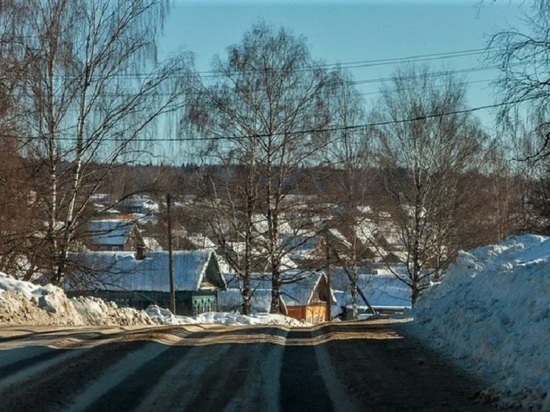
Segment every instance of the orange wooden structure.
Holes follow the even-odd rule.
[[[303,320],[309,323],[320,323],[330,320],[330,307],[335,301],[329,286],[325,273],[315,272],[309,274],[301,280],[294,283],[285,284],[281,285],[282,310],[285,315],[299,320]]]

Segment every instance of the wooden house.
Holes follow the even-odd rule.
[[[167,251],[149,252],[140,260],[133,253],[121,252],[100,252],[80,254],[76,257],[79,270],[65,282],[65,288],[69,296],[83,295],[94,296],[107,300],[115,301],[119,306],[127,306],[139,309],[144,309],[153,304],[168,309],[170,300],[170,285],[169,256]],[[189,316],[218,310],[217,291],[225,289],[225,282],[221,274],[216,254],[209,250],[199,250],[195,251],[177,251],[173,253],[173,265],[176,306],[176,314]]]
[[[299,320],[303,320],[309,323],[318,323],[330,321],[331,306],[337,303],[328,284],[326,274],[319,272],[309,272],[299,280],[295,282],[281,284],[281,299],[283,304],[282,311],[285,315]]]
[[[126,213],[134,214],[138,214],[151,215],[159,212],[159,205],[154,201],[150,199],[134,197],[132,198],[126,199],[123,203]]]
[[[90,221],[88,225],[87,239],[86,243],[90,250],[97,251],[135,251],[139,250],[143,251],[145,247],[145,243],[140,231],[134,221],[122,219],[103,219]]]
[[[280,298],[279,305],[281,309],[281,313],[287,316],[310,323],[318,323],[330,320],[330,308],[337,302],[328,284],[326,274],[319,272],[288,270],[281,275]],[[271,302],[271,279],[269,275],[257,274],[251,280],[251,287],[253,291],[251,302],[253,312],[269,312]],[[221,292],[222,310],[238,310],[242,308],[241,286],[240,282],[235,276],[226,280],[230,287],[227,291]]]

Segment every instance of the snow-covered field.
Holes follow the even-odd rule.
[[[511,238],[500,244],[484,247],[461,253],[450,267],[441,283],[432,287],[420,299],[412,312],[414,316],[413,330],[423,339],[455,360],[486,379],[493,387],[486,395],[499,399],[500,407],[527,410],[550,410],[550,238],[526,235]]]
[[[499,399],[500,407],[534,410],[550,410],[550,238],[528,235],[511,238],[500,244],[480,248],[460,254],[457,259],[448,269],[441,283],[433,286],[422,295],[414,309],[405,315],[413,314],[415,320],[410,324],[410,329],[429,344],[485,379],[492,386],[485,395]],[[61,289],[50,285],[40,286],[17,280],[0,272],[0,325],[128,325],[214,323],[228,325],[281,324],[292,326],[305,324],[280,315],[258,314],[250,317],[232,313],[209,313],[194,317],[175,316],[168,311],[155,306],[149,307],[147,311],[119,308],[113,303],[94,298],[68,299]]]

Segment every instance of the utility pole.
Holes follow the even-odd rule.
[[[166,195],[167,211],[167,224],[168,244],[169,266],[169,274],[170,294],[170,298],[169,309],[175,316],[176,312],[175,289],[174,280],[174,268],[172,242],[171,214],[171,197],[169,193]]]
[[[331,295],[332,297],[331,290],[331,270],[329,238],[329,233],[328,226],[329,225],[325,224],[324,232],[325,236],[325,249],[326,265],[327,287],[327,301],[326,305],[327,317],[327,321],[331,321]]]
[[[346,274],[351,283],[355,282],[355,280],[349,269],[347,267],[346,263],[340,257],[337,251],[333,249],[333,253],[335,257],[337,262],[342,265],[342,268]],[[361,289],[362,288],[357,287],[357,291],[366,305],[372,313],[374,315],[378,314],[377,313],[373,307],[371,306],[366,297]]]

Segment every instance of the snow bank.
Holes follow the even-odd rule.
[[[0,324],[31,325],[70,325],[74,326],[97,325],[143,325],[154,324],[145,312],[129,308],[118,308],[116,304],[91,297],[69,299],[61,288],[51,285],[41,286],[28,282],[17,280],[5,274],[0,272]]]
[[[206,313],[192,317],[176,316],[169,311],[156,306],[151,306],[145,311],[141,311],[131,308],[120,308],[113,302],[104,301],[98,298],[90,297],[67,298],[63,290],[53,285],[39,286],[32,283],[18,280],[0,272],[0,324],[21,325],[68,325],[75,326],[98,325],[144,325],[159,324],[163,325],[196,324],[250,325],[269,324],[273,325],[302,326],[306,323],[281,315],[274,315],[262,313],[246,316],[235,313]]]
[[[441,283],[433,286],[422,295],[413,311],[417,332],[435,347],[468,365],[477,373],[493,385],[489,392],[495,392],[503,408],[513,408],[550,410],[550,238],[527,235],[518,237],[512,237],[500,244],[484,247],[461,253],[456,260],[448,269]]]
[[[310,325],[301,321],[281,315],[262,313],[253,314],[248,316],[242,315],[238,313],[220,312],[211,312],[198,315],[191,317],[173,315],[169,310],[161,308],[155,305],[151,305],[146,310],[147,314],[156,322],[160,324],[212,324],[235,325],[275,325],[298,326]]]

